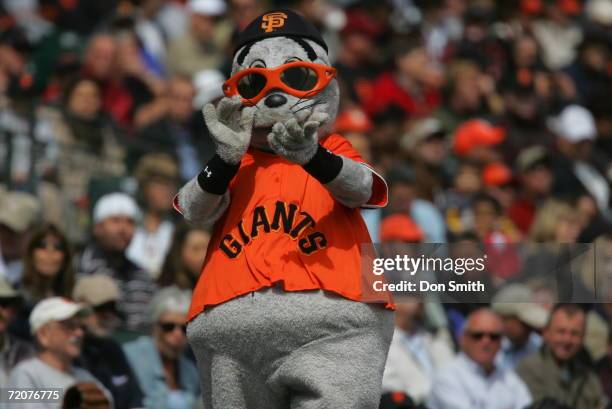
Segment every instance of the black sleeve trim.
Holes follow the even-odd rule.
[[[226,162],[215,153],[198,176],[198,185],[205,191],[214,194],[223,195],[226,191],[230,182],[236,174],[239,168],[240,164],[233,165]]]
[[[342,169],[343,161],[341,157],[319,145],[315,154],[311,160],[303,166],[305,170],[322,184],[327,184],[336,178]]]

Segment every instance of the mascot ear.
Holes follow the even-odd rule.
[[[299,37],[292,37],[291,39],[298,43],[304,50],[307,54],[310,61],[315,62],[318,56],[314,49],[313,48],[308,42],[303,39]]]
[[[242,65],[244,61],[250,50],[253,43],[247,43],[238,54],[237,57],[236,61],[238,65]]]

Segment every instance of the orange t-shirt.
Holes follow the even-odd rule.
[[[359,210],[349,208],[336,201],[327,189],[299,165],[273,154],[251,149],[243,158],[239,169],[229,186],[230,204],[223,216],[216,222],[202,271],[193,293],[188,319],[192,319],[207,307],[222,303],[241,295],[280,283],[285,291],[324,289],[355,301],[376,301],[391,306],[388,294],[368,294],[367,269],[373,254],[370,250],[371,240]],[[364,162],[348,141],[338,134],[331,134],[322,141],[322,146],[337,154],[360,162]],[[387,188],[383,179],[374,173],[373,191],[368,206],[385,206],[387,201]]]

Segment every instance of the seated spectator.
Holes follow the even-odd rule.
[[[451,61],[447,69],[447,76],[444,89],[445,97],[441,106],[434,114],[442,123],[443,127],[451,133],[459,124],[475,117],[487,117],[496,105],[499,98],[496,93],[493,79],[482,71],[477,64],[471,61],[458,59]]]
[[[177,226],[172,240],[172,244],[164,262],[161,273],[158,280],[158,284],[163,287],[175,285],[182,289],[190,290],[194,288],[198,278],[202,270],[203,263],[207,252],[207,248],[211,237],[208,231],[196,226],[190,225],[185,223]]]
[[[553,167],[554,179],[553,194],[565,198],[574,198],[586,193],[593,197],[599,210],[609,216],[611,194],[610,183],[606,177],[608,165],[606,161],[597,161],[593,154],[593,144],[597,138],[597,130],[595,121],[592,114],[586,108],[576,105],[570,105],[563,109],[557,117],[552,118],[549,122],[549,128],[557,138],[557,146],[559,153],[553,157]]]
[[[376,90],[364,104],[364,109],[370,116],[374,116],[394,105],[399,106],[407,117],[420,116],[425,116],[431,113],[440,103],[440,94],[437,88],[441,85],[443,77],[428,55],[423,40],[418,34],[402,39],[395,44],[394,53],[395,71],[384,73],[374,82],[373,88]]]
[[[575,20],[574,16],[580,13],[581,6],[580,2],[575,1],[552,0],[543,2],[542,6],[543,12],[542,18],[534,22],[533,27],[533,33],[541,47],[543,52],[542,58],[547,67],[551,69],[559,69],[564,67],[573,61],[576,56],[576,50],[583,37],[582,29]]]
[[[536,207],[541,205],[545,198],[549,196],[553,185],[553,175],[551,171],[551,160],[550,156],[544,148],[540,146],[533,146],[520,152],[516,161],[516,168],[518,175],[519,188],[517,197],[508,210],[508,215],[513,222],[522,234],[527,234],[533,222],[536,212]]]
[[[82,348],[82,352],[78,360],[78,364],[92,373],[112,394],[115,409],[129,409],[142,407],[142,394],[137,380],[128,363],[125,355],[121,347],[111,336],[119,321],[120,312],[116,309],[119,301],[119,288],[113,279],[105,275],[95,274],[90,276],[82,277],[76,284],[73,295],[74,300],[88,306],[92,312],[83,319],[85,331]]]
[[[409,156],[415,173],[419,194],[423,198],[429,200],[433,200],[434,194],[439,191],[450,179],[446,165],[448,161],[448,145],[445,140],[446,133],[442,126],[441,122],[435,117],[426,117],[412,122],[407,133],[404,134],[400,142],[402,148]]]
[[[214,145],[202,118],[200,111],[205,104],[219,97],[218,93],[222,92],[223,77],[218,71],[210,70],[199,73],[193,81],[199,81],[199,98],[197,108],[195,104],[195,90],[190,78],[178,75],[173,76],[169,81],[166,89],[153,104],[140,110],[136,120],[137,124],[136,137],[130,144],[130,164],[137,161],[144,154],[154,152],[165,152],[177,159],[182,179],[189,180],[195,176],[199,171],[201,164],[214,153]]]
[[[186,329],[186,316],[190,303],[191,293],[174,287],[168,287],[158,292],[151,303],[153,330],[151,336],[144,336],[134,341],[124,345],[124,351],[138,379],[141,388],[145,395],[143,403],[147,409],[176,409],[191,408],[199,402],[200,386],[200,380],[195,364],[184,355],[187,346]]]
[[[43,213],[45,220],[55,223],[65,231],[71,242],[81,244],[85,241],[90,222],[88,196],[92,182],[117,179],[125,175],[125,149],[121,144],[119,132],[112,120],[102,111],[102,97],[100,85],[91,78],[77,77],[67,84],[63,92],[60,110],[46,109],[45,116],[54,135],[49,143],[52,153],[43,183],[39,189],[43,204]]]
[[[29,194],[20,192],[4,192],[0,191],[0,277],[5,277],[12,286],[16,286],[21,281],[23,266],[22,259],[25,243],[28,239],[35,221],[38,217],[40,210],[40,205],[37,199],[33,196]]]
[[[189,28],[184,35],[170,43],[167,58],[167,65],[170,72],[191,76],[202,69],[220,68],[224,61],[223,48],[226,44],[223,43],[229,39],[219,38],[219,17],[225,13],[227,7],[224,0],[190,0],[186,6],[190,14]]]
[[[28,318],[35,305],[40,301],[49,297],[70,297],[74,285],[75,275],[72,250],[64,234],[55,226],[51,224],[45,224],[34,233],[27,245],[24,257],[24,269],[20,289],[24,299],[18,313],[17,318],[13,323],[12,330],[15,334],[23,338],[29,339],[31,334],[28,324]]]
[[[492,196],[485,194],[478,194],[472,202],[473,228],[480,242],[484,244],[487,255],[487,269],[496,285],[516,275],[520,272],[521,262],[517,249],[511,245],[519,241],[520,237],[517,230],[509,219],[503,213],[502,205]]]
[[[433,384],[428,406],[432,409],[471,409],[475,408],[500,409],[522,409],[531,403],[531,397],[526,386],[514,372],[501,369],[495,365],[495,357],[500,348],[503,327],[503,323],[498,315],[489,309],[479,309],[469,315],[464,327],[460,342],[461,352],[450,364],[435,377]]]
[[[138,44],[134,33],[128,30],[124,30],[121,35],[114,36],[108,33],[96,33],[91,37],[84,53],[82,71],[84,75],[95,80],[101,86],[101,108],[110,114],[117,123],[129,127],[138,108],[151,100],[154,94],[155,88],[160,86],[156,83],[157,78],[153,75],[148,75],[138,49]]]
[[[174,229],[174,225],[170,219],[173,210],[172,201],[178,190],[179,172],[176,162],[170,155],[163,153],[153,153],[142,157],[135,171],[135,176],[138,182],[138,192],[143,211],[143,217],[136,230],[133,238],[127,250],[127,256],[134,262],[145,269],[155,279],[159,276],[164,259],[169,249]]]
[[[0,388],[6,388],[8,385],[8,378],[11,371],[18,363],[32,356],[34,352],[34,348],[31,344],[18,339],[9,333],[8,328],[9,324],[14,317],[17,306],[21,300],[20,295],[10,286],[6,280],[0,277]]]
[[[430,391],[433,378],[438,371],[454,357],[449,340],[442,332],[432,333],[425,327],[423,302],[414,298],[399,300],[396,304],[395,329],[388,356],[383,377],[383,390],[391,392],[403,392],[408,395],[417,403],[423,403]]]
[[[93,214],[94,226],[93,233],[94,239],[92,243],[85,248],[78,259],[77,272],[81,275],[88,275],[98,273],[107,275],[116,280],[120,290],[120,302],[126,313],[125,319],[122,323],[122,329],[133,331],[143,329],[146,320],[145,311],[150,300],[156,290],[156,286],[149,274],[129,260],[126,255],[126,251],[134,235],[136,221],[140,216],[140,211],[133,199],[122,193],[111,193],[99,199],[94,208]]]
[[[47,389],[56,388],[60,390],[60,399],[63,399],[63,393],[71,386],[80,381],[98,382],[90,373],[83,369],[73,366],[73,360],[80,356],[83,336],[81,317],[84,312],[84,307],[61,297],[53,297],[41,301],[33,310],[29,318],[31,330],[35,337],[38,350],[37,355],[18,364],[11,373],[9,379],[9,388],[43,388]],[[59,406],[55,401],[37,403],[37,408],[44,409],[55,409]],[[10,408],[21,409],[31,409],[31,403],[12,403]]]
[[[436,202],[437,206],[444,215],[446,227],[450,234],[459,235],[468,231],[472,228],[473,222],[472,203],[477,193],[481,191],[482,185],[479,167],[475,163],[468,161],[462,161],[458,165],[455,171],[451,187],[444,190],[436,197]]]
[[[347,13],[346,24],[339,34],[343,44],[337,51],[337,60],[334,65],[338,71],[338,78],[342,89],[341,96],[353,104],[359,104],[369,101],[375,92],[374,81],[378,72],[377,65],[382,58],[381,50],[376,45],[378,41],[383,41],[385,27],[381,24],[370,14],[362,10],[357,9]]]
[[[532,291],[529,287],[521,284],[511,284],[502,288],[494,297],[492,301],[492,309],[500,315],[504,324],[501,348],[498,354],[496,364],[503,369],[514,369],[521,359],[535,351],[541,346],[542,340],[538,332],[546,323],[548,313],[545,309],[534,302]]]
[[[573,409],[588,409],[604,407],[608,402],[588,354],[584,350],[584,337],[586,326],[586,313],[578,304],[557,304],[552,310],[547,324],[543,331],[544,344],[542,348],[528,356],[519,363],[516,370],[528,387],[535,401],[547,398],[555,400],[559,403]]]
[[[407,214],[416,223],[423,233],[422,241],[427,242],[438,243],[446,241],[446,230],[442,215],[439,211],[431,202],[421,199],[417,196],[417,189],[416,180],[412,168],[402,165],[392,169],[387,173],[386,178],[389,188],[389,202],[388,206],[385,210],[387,214],[398,213]]]

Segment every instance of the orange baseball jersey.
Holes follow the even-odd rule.
[[[388,308],[392,306],[389,294],[363,294],[371,287],[364,284],[362,271],[373,254],[362,249],[372,242],[359,210],[349,208],[336,201],[325,187],[300,166],[274,154],[250,149],[243,158],[237,173],[229,184],[230,205],[221,218],[216,222],[202,271],[193,293],[188,319],[192,319],[207,307],[222,303],[241,295],[280,283],[285,291],[296,291],[322,289],[356,301],[370,301],[385,302]],[[364,163],[364,161],[347,140],[337,134],[331,134],[321,142],[322,146],[336,154]],[[387,205],[387,187],[383,179],[374,173],[373,193],[367,205],[375,207]]]

